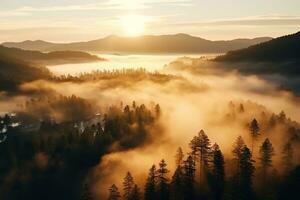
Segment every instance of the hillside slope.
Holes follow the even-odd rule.
[[[5,47],[0,45],[0,57],[4,57],[8,58],[21,60],[35,64],[49,65],[56,64],[72,63],[89,62],[103,61],[104,59],[87,53],[75,51],[58,51],[46,53],[43,53],[38,51],[24,50],[16,48],[11,48]]]

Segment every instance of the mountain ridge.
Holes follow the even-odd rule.
[[[170,35],[146,35],[134,37],[125,37],[113,35],[98,39],[83,42],[61,43],[54,43],[41,40],[28,40],[21,42],[8,42],[2,43],[3,46],[20,48],[27,50],[36,50],[45,52],[50,51],[61,51],[66,50],[87,51],[111,52],[138,53],[224,53],[228,51],[239,49],[270,40],[270,37],[261,37],[250,39],[242,39],[242,38],[231,40],[217,40],[215,41],[203,39],[203,38],[182,33]]]

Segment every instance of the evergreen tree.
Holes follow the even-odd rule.
[[[184,163],[183,171],[184,179],[183,178],[184,184],[184,199],[187,200],[193,200],[195,197],[195,172],[196,170],[195,161],[191,155],[190,155]]]
[[[257,138],[258,137],[260,133],[259,134],[260,129],[259,125],[256,119],[254,118],[251,122],[249,126],[250,134],[251,134],[252,142],[251,151],[253,155],[254,146],[254,143]]]
[[[214,144],[212,148],[212,164],[213,162],[212,169],[212,189],[216,200],[221,200],[223,195],[224,188],[225,182],[225,176],[224,159],[223,155],[218,145],[216,144]]]
[[[286,143],[283,148],[282,155],[283,153],[282,160],[285,172],[287,173],[288,172],[293,168],[293,158],[294,152],[293,147],[291,142],[290,141]]]
[[[156,200],[156,187],[157,179],[156,170],[156,166],[154,165],[150,168],[149,172],[148,177],[146,181],[145,188],[144,199],[147,200]]]
[[[141,194],[140,190],[136,184],[135,184],[132,191],[130,198],[130,200],[141,200]]]
[[[254,197],[252,186],[252,178],[254,174],[255,168],[253,164],[252,156],[251,152],[247,146],[245,146],[242,150],[241,154],[240,163],[240,177],[238,190],[240,195],[240,200],[252,200]]]
[[[183,171],[181,166],[179,165],[178,165],[175,171],[173,177],[172,175],[171,188],[171,195],[170,195],[172,200],[183,200],[184,196],[184,189],[183,191],[184,186]]]
[[[82,190],[81,191],[80,200],[93,200],[92,194],[91,194],[89,186],[86,182],[83,186]]]
[[[261,147],[260,148],[260,163],[262,167],[263,173],[263,182],[265,185],[266,181],[266,180],[268,168],[272,166],[272,158],[274,155],[274,149],[271,143],[268,138],[263,142],[263,143]]]
[[[159,167],[157,171],[158,181],[158,199],[161,200],[168,200],[169,198],[169,187],[167,175],[169,171],[167,168],[167,165],[164,159],[159,163]]]
[[[127,173],[124,179],[123,183],[123,187],[124,195],[123,193],[124,200],[130,200],[131,195],[135,184],[134,183],[133,177],[132,176],[130,172],[127,172]]]
[[[239,135],[235,142],[233,148],[232,152],[235,160],[236,160],[238,164],[239,164],[242,151],[243,147],[244,149],[245,144],[243,138],[240,136]],[[239,168],[239,165],[237,165],[237,168]]]
[[[182,166],[183,162],[184,155],[181,147],[180,146],[177,150],[175,157],[175,162],[176,166]]]
[[[161,109],[159,104],[156,104],[155,109],[155,114],[158,119],[161,115]]]
[[[200,167],[199,174],[200,172],[200,185],[202,182],[203,179],[204,181],[204,173],[208,165],[209,159],[210,149],[211,149],[210,145],[210,141],[208,137],[202,129],[198,134],[198,136],[194,137],[190,143],[190,147],[192,151],[192,154],[196,160],[196,157],[199,157]]]
[[[239,112],[242,113],[246,112],[245,111],[244,106],[243,104],[240,104],[239,108]]]
[[[119,200],[121,196],[116,185],[114,183],[109,189],[109,195],[108,200]]]

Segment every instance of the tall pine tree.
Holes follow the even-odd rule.
[[[158,191],[157,189],[158,195],[158,199],[161,200],[168,200],[169,198],[169,187],[167,175],[169,171],[167,168],[167,165],[164,159],[159,163],[159,167],[157,171],[158,185]]]
[[[154,165],[150,168],[149,172],[148,177],[146,181],[145,188],[144,199],[147,200],[156,200],[157,198],[156,191],[157,177],[156,170],[156,166]]]

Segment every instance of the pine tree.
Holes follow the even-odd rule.
[[[190,143],[190,147],[192,151],[192,154],[196,160],[196,157],[199,157],[200,167],[199,174],[200,172],[200,185],[202,182],[203,179],[204,181],[204,171],[205,171],[207,166],[208,166],[209,157],[210,149],[211,149],[210,145],[210,141],[208,137],[202,129],[198,134],[198,136],[195,136]]]
[[[225,176],[224,159],[223,155],[218,145],[216,144],[214,144],[212,148],[212,158],[213,156],[212,164],[213,162],[212,169],[212,187],[214,195],[216,200],[221,200],[223,195],[224,188],[225,182]]]
[[[251,151],[253,155],[254,146],[254,143],[257,138],[259,135],[260,128],[258,123],[256,119],[254,118],[251,122],[249,126],[250,133],[252,138],[252,142]]]
[[[167,165],[164,159],[159,163],[159,167],[157,171],[158,179],[158,199],[163,200],[168,200],[169,198],[169,186],[168,182],[167,173],[170,171],[167,169]]]
[[[108,200],[119,200],[121,196],[116,185],[114,183],[109,189],[109,195]]]
[[[274,155],[274,149],[271,143],[268,138],[263,142],[263,143],[261,147],[260,148],[260,162],[262,167],[263,173],[263,181],[265,185],[266,181],[266,180],[268,168],[272,166],[272,158]]]
[[[135,184],[134,183],[133,177],[132,176],[130,172],[127,172],[127,173],[124,179],[123,183],[123,187],[124,195],[123,193],[124,200],[130,200],[131,195]]]
[[[184,155],[181,147],[180,146],[177,150],[175,157],[175,162],[176,166],[182,166],[183,162]]]
[[[254,197],[252,186],[252,178],[254,174],[255,168],[253,164],[252,156],[251,152],[247,146],[245,146],[242,150],[241,154],[240,163],[240,173],[239,188],[238,188],[241,200],[252,200]]]
[[[150,168],[148,176],[145,186],[144,200],[156,200],[156,187],[157,179],[156,170],[156,166],[154,165]]]
[[[171,188],[171,195],[170,195],[172,200],[182,200],[183,198],[184,191],[183,190],[184,185],[183,174],[182,166],[178,165],[175,171],[173,177],[172,175]]]
[[[135,184],[133,188],[132,192],[129,199],[132,200],[141,200],[141,194],[140,190],[136,184]]]
[[[92,194],[91,194],[89,186],[86,182],[83,186],[81,193],[80,200],[93,200]]]
[[[195,196],[195,172],[196,170],[195,161],[191,155],[190,155],[184,163],[183,171],[184,179],[183,178],[184,184],[184,199],[187,200],[193,200]]]
[[[237,174],[239,174],[240,164],[240,160],[242,152],[243,147],[244,149],[245,144],[243,138],[240,136],[239,135],[235,142],[233,148],[232,152],[233,154],[234,159],[236,163],[236,168]]]
[[[294,153],[292,144],[290,141],[286,143],[283,148],[282,155],[283,153],[282,160],[285,172],[287,173],[292,169],[293,165],[293,157]]]

